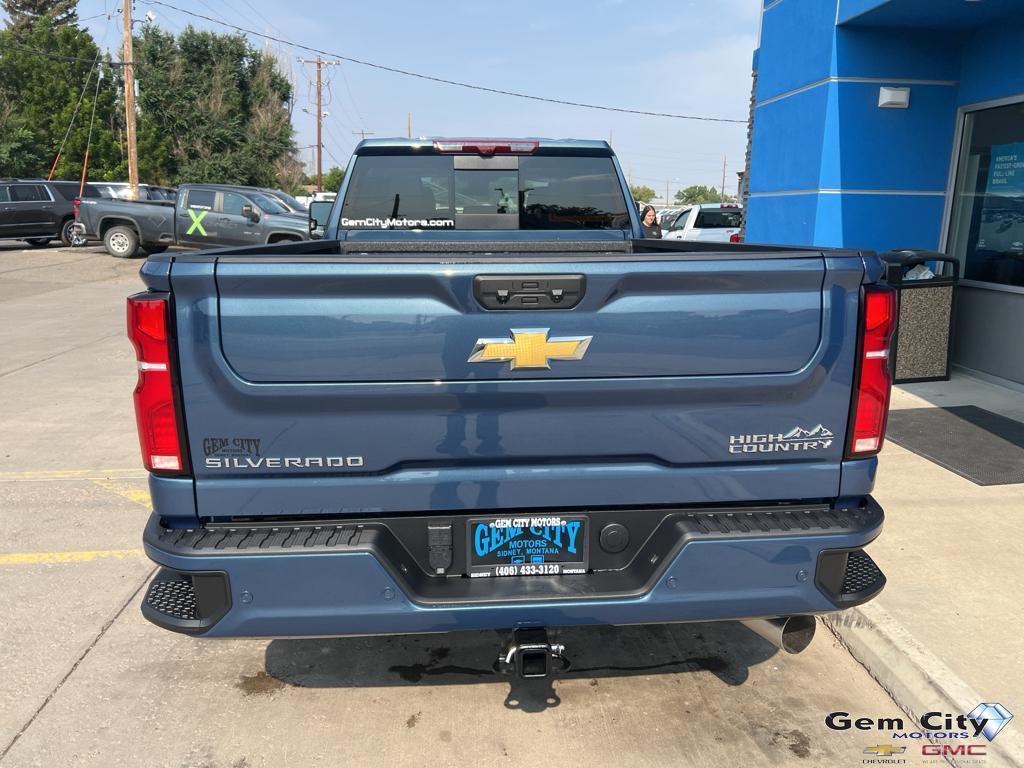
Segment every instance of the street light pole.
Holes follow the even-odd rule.
[[[132,0],[123,0],[123,39],[124,90],[128,165],[129,191],[130,199],[137,200],[139,193],[138,161],[136,131],[135,89],[132,30]]]

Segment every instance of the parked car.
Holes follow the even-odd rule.
[[[71,246],[76,212],[74,203],[79,196],[80,183],[69,181],[49,181],[41,179],[0,179],[0,239],[13,239],[22,240],[34,247],[41,247],[58,238],[65,246]],[[87,199],[100,199],[100,192],[86,185],[82,195]]]
[[[152,256],[140,273],[147,290],[128,298],[128,326],[137,354],[136,418],[154,506],[144,534],[145,553],[159,565],[142,601],[143,615],[165,629],[206,637],[365,635],[491,629],[517,633],[495,655],[524,676],[545,676],[568,652],[544,633],[551,626],[739,620],[792,653],[807,647],[818,614],[855,606],[878,595],[886,580],[864,549],[882,531],[883,511],[871,497],[891,384],[888,355],[895,314],[895,291],[879,283],[883,264],[865,251],[647,240],[611,149],[604,141],[379,139],[360,142],[336,203],[314,202],[309,218],[325,228],[325,240],[205,251],[186,259]]]
[[[130,199],[130,184],[126,182],[89,182],[89,184],[98,189],[103,197],[119,199]],[[146,200],[150,201],[159,200],[175,200],[176,192],[174,188],[145,184],[139,184],[139,200]]]
[[[337,193],[334,191],[321,191],[306,195],[297,196],[298,201],[307,208],[314,202],[332,202],[336,199]]]
[[[309,239],[308,217],[291,213],[276,199],[258,190],[225,185],[187,184],[180,187],[173,201],[140,201],[98,198],[80,201],[75,235],[84,239],[101,239],[110,255],[121,258],[133,257],[141,249],[149,253],[158,253],[173,245],[201,248],[228,245],[247,245]]]
[[[690,206],[669,219],[668,226],[662,223],[663,239],[708,242],[739,242],[739,233],[741,228],[742,214],[741,205],[733,203],[704,203]]]
[[[666,208],[658,212],[657,219],[660,226],[665,230],[665,225],[668,220],[681,210],[678,208]]]
[[[282,190],[266,188],[256,188],[255,190],[263,193],[274,198],[292,213],[300,214],[304,216],[308,216],[308,206],[303,203],[293,195],[287,193]]]

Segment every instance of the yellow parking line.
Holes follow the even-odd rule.
[[[133,488],[118,481],[107,478],[88,478],[92,483],[106,490],[121,496],[131,501],[141,505],[147,509],[152,510],[152,505],[150,495],[148,489],[143,489]]]
[[[123,559],[143,556],[144,552],[140,549],[127,549],[123,550],[101,550],[50,552],[39,552],[0,554],[0,565],[26,565],[72,563],[87,562],[105,558]]]
[[[117,477],[122,478],[145,478],[148,474],[140,468],[102,468],[100,469],[47,470],[0,472],[0,482],[9,481],[53,480],[85,478],[85,479]]]

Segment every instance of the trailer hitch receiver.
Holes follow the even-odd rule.
[[[498,669],[507,674],[514,673],[518,678],[526,679],[545,678],[568,671],[570,665],[564,645],[551,642],[546,629],[542,628],[516,629],[511,643],[501,651],[498,661]]]

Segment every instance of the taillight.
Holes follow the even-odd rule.
[[[896,323],[897,303],[895,290],[887,286],[870,285],[865,287],[860,330],[860,347],[857,371],[855,375],[856,386],[851,424],[852,430],[847,453],[848,458],[860,458],[876,454],[881,450],[884,439],[892,380],[890,364],[890,346]]]
[[[188,470],[183,446],[180,414],[177,412],[171,351],[169,303],[165,298],[155,297],[151,294],[139,294],[128,298],[128,335],[136,350],[138,373],[138,381],[134,394],[137,425],[144,464],[147,470],[167,474],[185,474]]]
[[[735,232],[730,235],[729,240],[730,243],[742,243],[742,238],[739,232]]]
[[[73,201],[73,207],[74,217],[78,220],[79,214],[80,198],[76,197]]]
[[[532,154],[539,146],[538,140],[496,139],[438,139],[433,142],[435,151],[443,153],[473,153],[483,155],[506,154]]]

